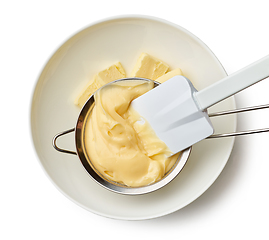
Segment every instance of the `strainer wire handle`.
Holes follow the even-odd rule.
[[[208,137],[207,139],[214,138],[228,137],[237,136],[247,135],[257,133],[269,132],[269,128],[264,128],[262,129],[250,130],[239,132],[232,133],[214,134]],[[209,114],[209,117],[213,117],[220,116],[237,113],[245,112],[249,111],[265,109],[265,108],[269,108],[269,104],[265,105],[263,105],[251,107],[249,107],[233,110],[224,111],[216,113]]]
[[[72,132],[75,131],[75,128],[73,128],[62,132],[55,135],[52,142],[53,146],[57,151],[70,154],[77,155],[77,153],[73,151],[68,150],[60,148],[57,146],[56,142],[58,138],[64,135]]]

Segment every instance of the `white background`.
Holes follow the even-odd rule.
[[[172,0],[158,1],[144,0],[128,1],[120,0],[106,1],[102,0],[90,1],[83,0],[70,1],[44,0],[36,1],[26,0],[22,1],[0,1],[0,37],[1,123],[0,199],[0,239],[113,239],[167,239],[171,237],[179,239],[269,239],[268,229],[269,199],[268,189],[269,177],[269,133],[240,137],[236,139],[233,152],[223,172],[212,186],[198,199],[186,207],[170,215],[151,220],[135,221],[126,221],[110,219],[88,212],[75,204],[58,191],[48,178],[39,162],[32,143],[30,128],[30,106],[35,84],[44,65],[53,52],[68,38],[94,21],[113,16],[127,14],[142,14],[162,18],[182,26],[200,38],[215,54],[229,74],[269,54],[269,28],[268,5],[266,0],[247,1],[243,0],[227,0],[223,1],[205,0]],[[237,106],[242,107],[269,103],[269,80],[265,80],[236,95]],[[238,130],[269,127],[269,109],[253,113],[246,113],[238,116]]]

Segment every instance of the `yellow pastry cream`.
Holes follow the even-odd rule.
[[[95,101],[95,105],[86,123],[85,130],[85,145],[86,151],[93,165],[100,174],[113,181],[132,187],[139,187],[153,183],[161,179],[172,167],[176,161],[179,154],[171,156],[171,153],[167,146],[157,137],[154,131],[147,122],[143,120],[130,104],[133,100],[153,88],[153,82],[136,80],[130,81],[119,81],[103,88],[99,89],[94,95]]]
[[[125,71],[122,66],[120,62],[117,62],[117,63],[110,66],[102,71],[101,71],[95,75],[92,81],[89,81],[80,94],[75,100],[75,105],[76,105],[81,108],[85,103],[90,96],[97,90],[104,85],[108,83],[118,79],[125,78],[126,76]]]

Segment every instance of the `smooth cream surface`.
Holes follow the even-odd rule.
[[[95,105],[85,127],[85,142],[86,150],[95,168],[105,177],[109,179],[129,186],[136,187],[147,185],[155,182],[162,178],[166,172],[170,170],[178,158],[178,154],[168,157],[171,153],[167,146],[160,140],[147,122],[143,121],[137,112],[129,106],[131,101],[141,95],[153,88],[153,82],[137,81],[126,81],[119,82],[101,89],[95,93]]]

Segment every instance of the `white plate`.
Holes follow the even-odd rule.
[[[64,43],[49,60],[42,72],[36,86],[32,101],[31,124],[33,141],[40,160],[47,174],[61,192],[78,204],[88,210],[100,215],[118,219],[136,220],[141,219],[148,219],[165,215],[180,209],[192,202],[208,189],[220,174],[229,158],[234,142],[234,138],[204,140],[194,146],[190,158],[185,167],[176,179],[162,189],[152,193],[140,196],[125,196],[110,192],[98,185],[92,180],[84,169],[77,156],[57,152],[52,146],[52,139],[55,134],[74,127],[80,110],[73,104],[73,100],[84,85],[94,74],[117,61],[122,63],[128,75],[141,52],[146,52],[165,61],[173,68],[180,67],[185,75],[192,81],[198,90],[226,76],[224,69],[208,47],[192,34],[179,26],[160,19],[142,16],[123,16],[105,20],[94,24],[76,34]],[[213,124],[217,132],[230,132],[236,129],[236,116],[227,116],[213,119]],[[58,142],[58,146],[75,151],[74,134],[61,138]],[[214,106],[210,111],[233,109],[235,105],[234,98],[232,97]]]

